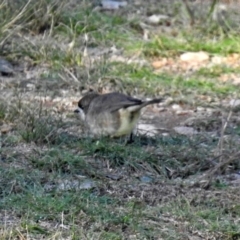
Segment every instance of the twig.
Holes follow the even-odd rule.
[[[213,0],[213,2],[212,2],[210,10],[208,14],[207,18],[210,18],[212,15],[216,7],[218,2],[220,1],[218,0]]]
[[[219,163],[215,165],[213,169],[210,169],[207,173],[203,178],[207,180],[203,187],[205,188],[209,185],[212,180],[212,179],[216,172],[218,172],[221,168],[235,160],[238,155],[240,155],[240,151],[236,153],[227,159],[225,161],[223,158],[223,148],[224,138],[224,134],[229,122],[233,112],[231,109],[230,111],[227,118],[227,119],[224,123],[221,130],[221,135],[218,144],[218,151]]]
[[[190,7],[188,1],[189,0],[182,0],[182,1],[185,6],[187,11],[190,18],[190,25],[193,26],[195,22],[194,13]]]
[[[220,156],[220,162],[222,162],[223,145],[224,135],[226,128],[229,122],[233,112],[231,109],[228,115],[227,119],[223,125],[223,126],[221,130],[221,134],[218,144],[218,149],[219,149],[218,153]]]
[[[209,180],[208,181],[206,185],[205,186],[210,184],[210,183],[212,180],[214,174],[220,170],[218,169],[220,169],[226,165],[231,163],[233,161],[238,157],[240,156],[240,151],[239,151],[236,153],[235,154],[224,161],[220,162],[210,171],[205,175],[205,178]]]
[[[71,76],[74,81],[79,83],[79,80],[77,78],[72,72],[62,65],[62,66],[65,71],[66,72]],[[61,76],[60,75],[60,77],[61,77]]]

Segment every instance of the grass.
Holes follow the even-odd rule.
[[[225,97],[230,95],[234,93],[239,94],[238,90],[233,84],[216,81],[216,77],[224,73],[236,72],[236,70],[232,71],[231,72],[231,68],[222,68],[220,71],[218,67],[214,67],[211,69],[200,69],[190,76],[186,77],[180,73],[174,75],[169,72],[154,73],[151,67],[141,67],[131,64],[126,65],[122,63],[112,63],[108,68],[108,72],[105,73],[105,75],[114,77],[119,78],[118,75],[122,81],[118,81],[114,84],[118,86],[117,87],[125,89],[130,89],[130,94],[134,86],[138,86],[138,93],[143,94],[153,95],[157,93],[160,95],[176,92],[179,92],[179,96],[183,95],[187,95],[190,99],[192,94],[196,98],[198,96],[203,94],[208,95],[214,95],[218,97]]]
[[[225,119],[229,111],[223,103],[234,97],[238,98],[240,91],[231,81],[222,82],[218,79],[225,74],[237,76],[239,72],[238,65],[204,65],[188,72],[174,65],[169,68],[153,69],[151,62],[163,58],[177,60],[182,53],[190,51],[206,51],[211,56],[228,56],[233,53],[239,54],[239,39],[237,25],[226,33],[210,24],[206,28],[198,20],[191,29],[184,24],[186,20],[178,2],[170,6],[164,3],[143,3],[139,9],[128,3],[129,8],[124,8],[114,12],[97,10],[95,3],[90,1],[81,1],[77,4],[53,0],[30,1],[16,3],[4,1],[0,4],[0,45],[3,57],[13,64],[15,71],[13,76],[2,76],[0,90],[0,141],[1,145],[0,152],[0,239],[7,239],[180,239],[197,238],[206,239],[238,239],[240,235],[238,190],[228,178],[231,174],[236,176],[239,170],[239,140],[238,111],[235,109],[232,117],[226,124]],[[195,111],[199,105],[215,111],[217,107],[221,110],[209,116],[199,113],[191,126],[199,131],[198,135],[186,136],[170,132],[152,137],[142,135],[135,137],[135,143],[125,146],[125,139],[93,139],[85,134],[85,130],[73,116],[72,110],[81,94],[88,86],[101,90],[115,90],[141,97],[156,96],[160,95],[170,99],[170,103],[166,107],[167,111],[158,113],[163,117],[171,112],[172,103]],[[168,25],[149,26],[148,40],[143,38],[142,21],[150,15],[157,12],[171,16]],[[217,167],[217,175],[204,187],[200,187],[206,180]],[[172,29],[158,34],[155,30],[167,27]],[[174,121],[182,115],[175,115],[167,121]],[[225,135],[221,137],[224,122],[226,125]],[[28,88],[28,84],[35,87]]]
[[[125,48],[130,52],[133,48],[135,52],[136,51],[141,51],[145,56],[150,58],[153,57],[173,57],[178,56],[183,53],[188,51],[192,52],[205,51],[213,55],[216,54],[221,55],[225,55],[233,53],[239,53],[240,49],[239,40],[238,36],[234,36],[224,37],[215,38],[215,37],[211,38],[203,36],[200,37],[193,33],[188,33],[178,36],[173,36],[169,35],[165,36],[159,36],[157,35],[152,39],[145,43],[140,41],[134,42],[134,45],[129,45]]]
[[[222,239],[239,234],[239,226],[232,221],[232,214],[238,214],[236,206],[233,209],[230,203],[219,202],[219,190],[216,191],[216,196],[210,194],[206,199],[203,192],[188,192],[186,197],[180,196],[176,198],[168,199],[165,204],[153,204],[154,199],[158,197],[150,198],[149,206],[146,205],[145,201],[137,198],[120,200],[117,192],[110,195],[106,193],[99,194],[99,192],[94,190],[89,191],[83,190],[81,192],[75,191],[68,191],[60,192],[53,190],[47,192],[36,177],[38,174],[32,174],[32,177],[25,177],[25,179],[18,179],[18,183],[24,183],[21,187],[21,192],[18,185],[18,193],[17,186],[13,186],[11,194],[7,190],[2,196],[1,207],[4,207],[5,211],[14,211],[14,214],[21,217],[22,225],[22,229],[27,229],[28,234],[33,234],[37,237],[40,233],[49,238],[54,234],[55,230],[40,226],[42,222],[46,222],[50,225],[63,223],[65,227],[61,230],[64,236],[75,236],[88,234],[91,232],[90,236],[94,236],[94,231],[100,239],[121,239],[125,235],[122,231],[124,228],[126,232],[137,232],[139,237],[152,237],[156,234],[167,239],[180,239],[187,236],[187,232],[189,227],[193,230],[197,231],[205,237],[208,233],[202,230],[206,228],[212,233],[217,233],[221,236],[220,232],[224,229]],[[180,234],[173,224],[184,218],[184,222],[179,223],[182,230]],[[19,176],[19,172],[15,172],[15,176]],[[137,191],[133,191],[132,195],[137,194]],[[35,178],[35,184],[30,179]],[[169,186],[169,192],[172,187]],[[191,200],[187,200],[189,196]],[[159,228],[160,224],[163,227]]]

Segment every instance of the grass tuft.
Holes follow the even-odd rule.
[[[157,239],[218,239],[239,239],[239,191],[238,187],[239,157],[239,127],[238,106],[231,109],[231,101],[239,98],[239,35],[238,14],[230,8],[231,2],[221,14],[217,1],[206,3],[181,1],[142,1],[137,3],[127,2],[127,6],[111,11],[101,9],[96,1],[24,0],[3,0],[0,4],[0,39],[1,57],[12,64],[14,73],[10,76],[2,75],[0,81],[0,154],[0,239]],[[137,135],[131,145],[125,145],[125,139],[95,139],[85,135],[85,129],[73,115],[73,110],[82,94],[91,87],[103,92],[119,91],[141,98],[165,97],[166,105],[148,107],[141,117],[142,122],[156,125],[159,134],[153,137]],[[182,63],[179,59],[181,53],[205,51],[209,54],[209,62],[198,64]],[[195,130],[193,135],[176,134],[175,126]],[[148,18],[157,13],[164,18],[157,24],[151,24]],[[212,64],[212,57],[223,60],[224,64]],[[235,17],[235,23],[229,21]],[[158,61],[161,66],[154,65]]]

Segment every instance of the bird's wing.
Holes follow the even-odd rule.
[[[118,110],[122,108],[126,108],[130,106],[139,105],[141,105],[143,102],[140,100],[126,95],[119,93],[116,92],[112,93],[100,95],[92,100],[91,104],[90,105],[89,109],[90,113],[91,111],[95,113],[108,112],[113,112]]]
[[[125,108],[136,105],[140,105],[143,103],[142,100],[137,99],[130,96],[127,96],[123,94],[119,93],[112,93],[105,95],[102,99],[101,105],[103,105],[105,110],[113,112],[118,110],[122,108]]]

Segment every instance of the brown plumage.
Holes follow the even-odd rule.
[[[130,134],[135,127],[140,116],[141,110],[144,107],[151,104],[162,102],[162,98],[155,99],[148,101],[143,101],[139,99],[134,98],[121,93],[115,92],[105,94],[101,94],[94,92],[88,92],[78,103],[78,109],[75,110],[75,112],[80,114],[81,118],[84,120],[90,131],[90,132],[96,136],[103,136],[118,137]]]

